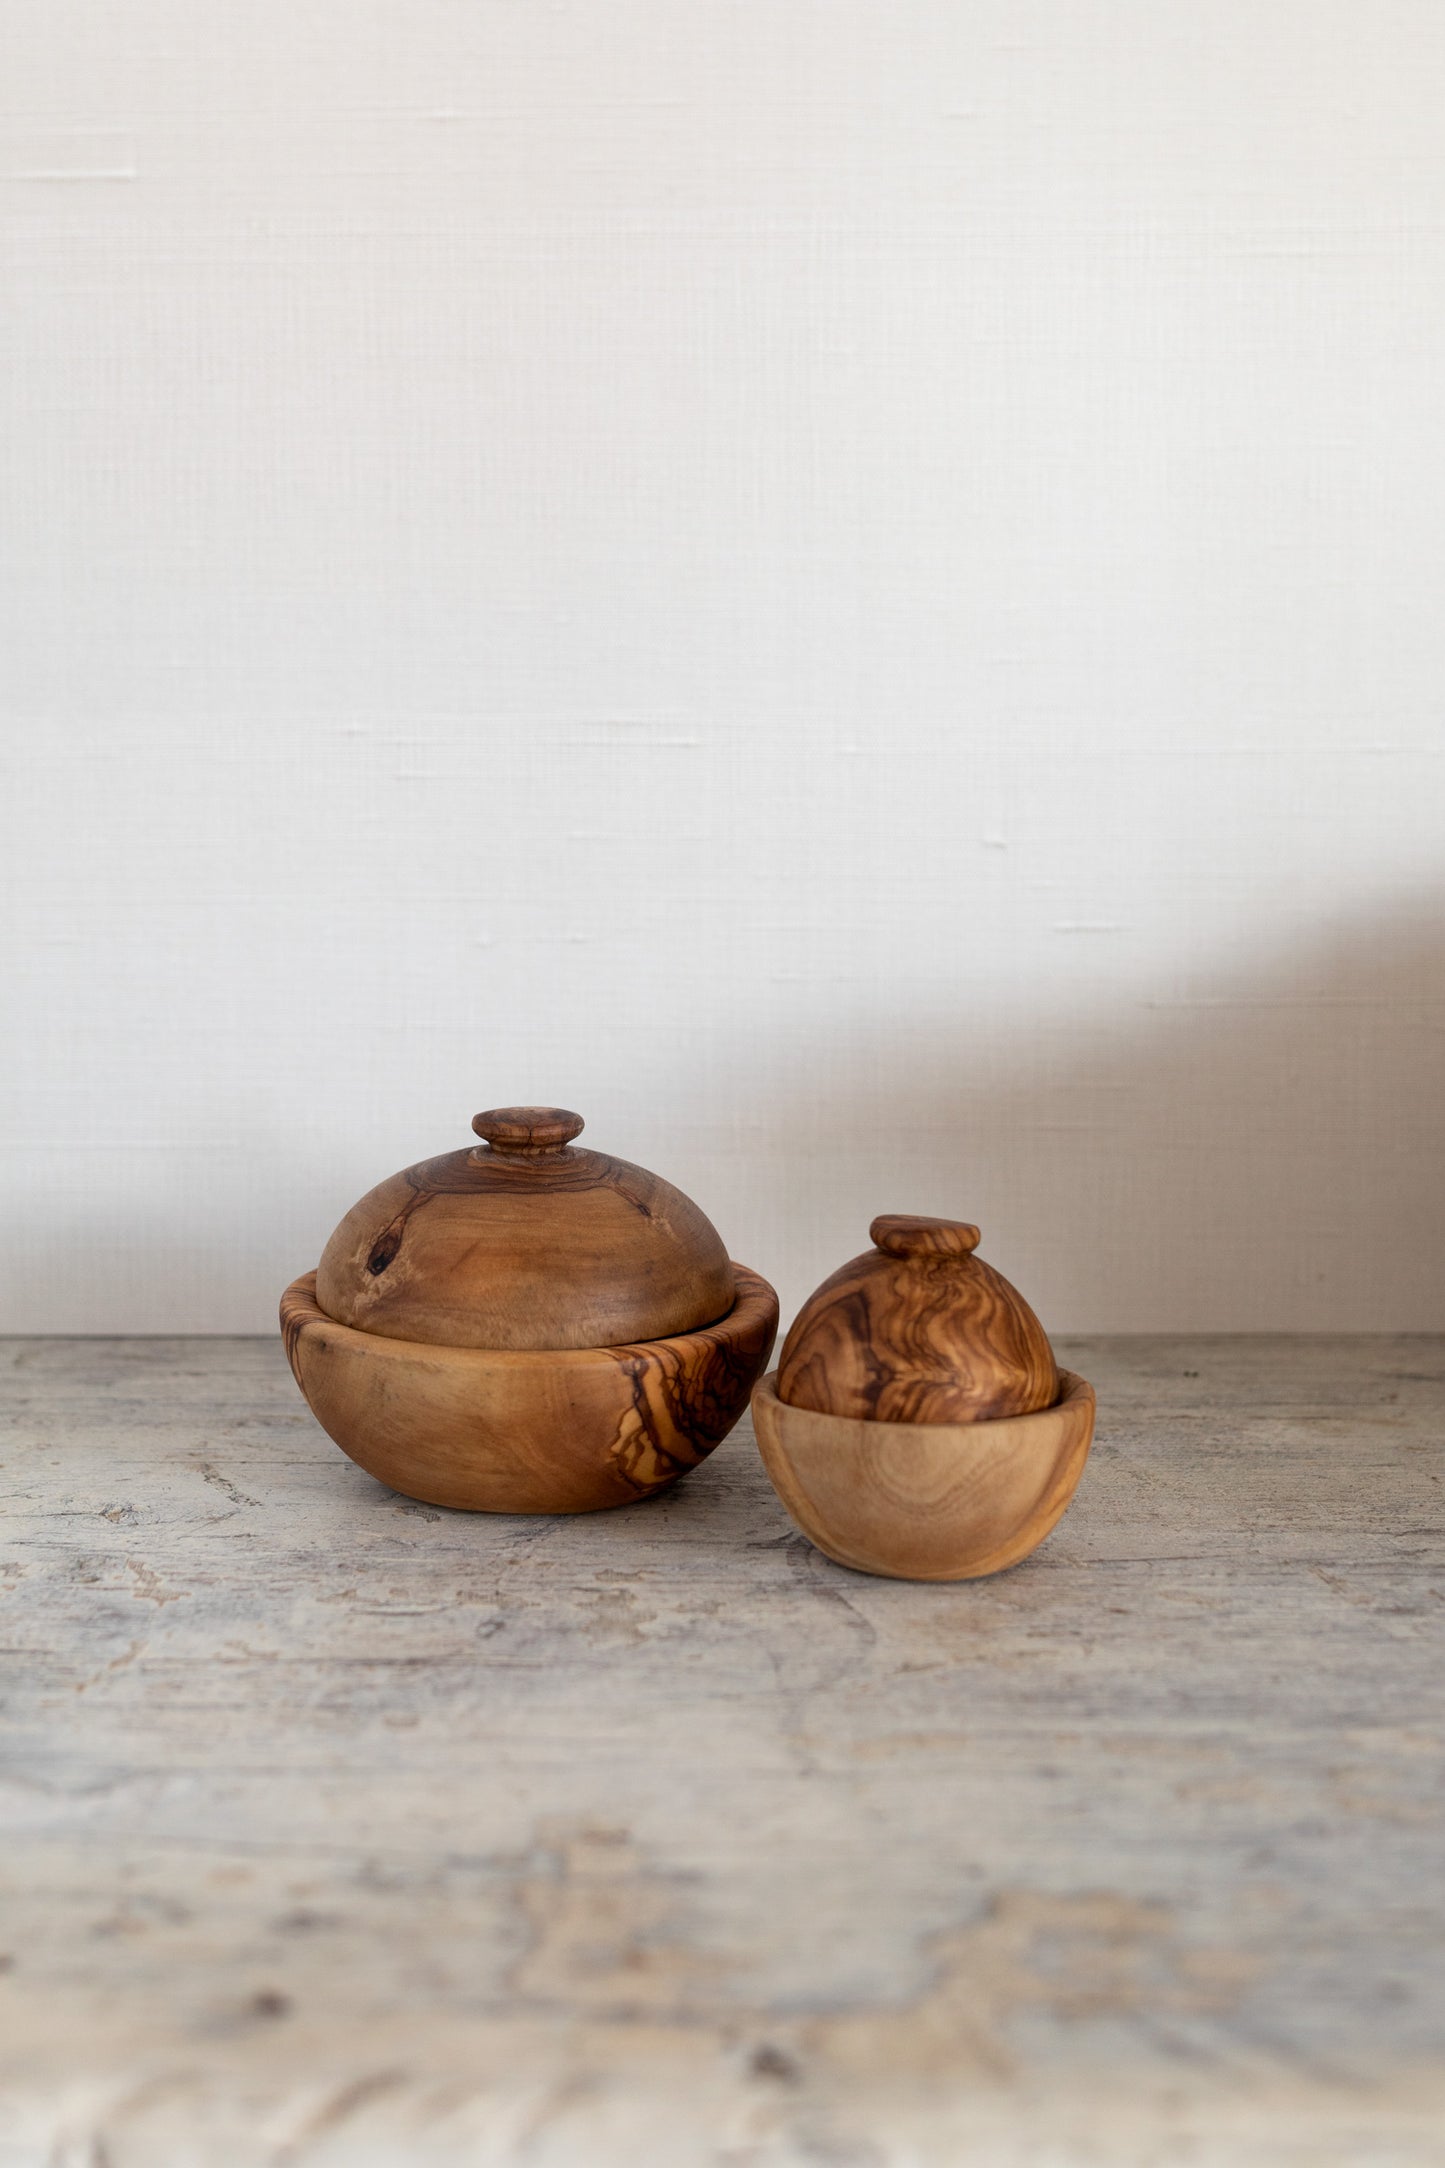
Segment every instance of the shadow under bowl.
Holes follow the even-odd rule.
[[[390,1488],[427,1503],[466,1510],[517,1513],[576,1513],[627,1504],[661,1491],[701,1462],[736,1424],[771,1350],[778,1321],[777,1295],[757,1273],[735,1264],[736,1301],[718,1322],[690,1333],[630,1345],[578,1350],[491,1350],[412,1342],[360,1331],[332,1320],[316,1303],[314,1271],[296,1280],[281,1299],[281,1329],[292,1371],[317,1420],[349,1458]]]

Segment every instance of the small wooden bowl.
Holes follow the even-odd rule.
[[[1012,1417],[959,1423],[892,1422],[822,1413],[781,1400],[774,1371],[755,1386],[752,1403],[759,1449],[774,1487],[793,1520],[816,1546],[841,1565],[888,1577],[945,1582],[991,1575],[1020,1561],[1044,1539],[1066,1510],[1082,1473],[1094,1431],[1094,1389],[1077,1375],[1060,1371],[1061,1397],[1049,1408]]]
[[[737,1292],[731,1312],[705,1328],[627,1345],[575,1349],[493,1349],[398,1339],[340,1324],[317,1305],[315,1271],[296,1279],[281,1300],[281,1327],[293,1374],[322,1427],[350,1458],[389,1487],[427,1503],[469,1510],[520,1513],[576,1513],[632,1503],[670,1485],[702,1461],[737,1422],[774,1340],[778,1302],[769,1284],[743,1265],[733,1265]]]

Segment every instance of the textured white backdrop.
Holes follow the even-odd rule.
[[[354,1195],[396,1165],[464,1141],[477,1106],[537,1097],[579,1106],[595,1141],[679,1179],[792,1306],[887,1207],[970,1215],[1055,1329],[1440,1327],[1445,1276],[1445,512],[1445,7],[1413,0],[0,0],[0,139],[5,948],[3,1325],[35,1330],[256,1330]]]

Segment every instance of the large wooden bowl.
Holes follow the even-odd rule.
[[[760,1275],[735,1264],[737,1298],[729,1314],[708,1327],[666,1338],[597,1349],[486,1349],[397,1339],[339,1324],[316,1304],[314,1271],[293,1282],[281,1300],[281,1327],[292,1370],[319,1423],[348,1456],[389,1487],[427,1503],[470,1510],[522,1513],[574,1513],[630,1503],[667,1487],[703,1460],[737,1422],[771,1350],[778,1321],[777,1297]]]
[[[1062,1370],[1060,1398],[1051,1407],[1025,1415],[960,1423],[893,1422],[837,1416],[791,1405],[778,1398],[775,1371],[757,1383],[752,1403],[760,1452],[776,1490],[793,1520],[818,1548],[840,1564],[887,1577],[947,1581],[986,1576],[1025,1558],[1055,1526],[1074,1494],[1093,1438],[1095,1392],[1082,1378]]]

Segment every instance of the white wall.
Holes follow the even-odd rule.
[[[1445,7],[1427,0],[9,0],[0,6],[6,973],[3,1324],[31,1331],[269,1330],[276,1295],[360,1189],[402,1162],[465,1142],[477,1106],[540,1097],[580,1107],[595,1141],[681,1180],[792,1306],[887,1207],[969,1215],[1054,1329],[1440,1327],[1445,1276],[1445,608]]]

